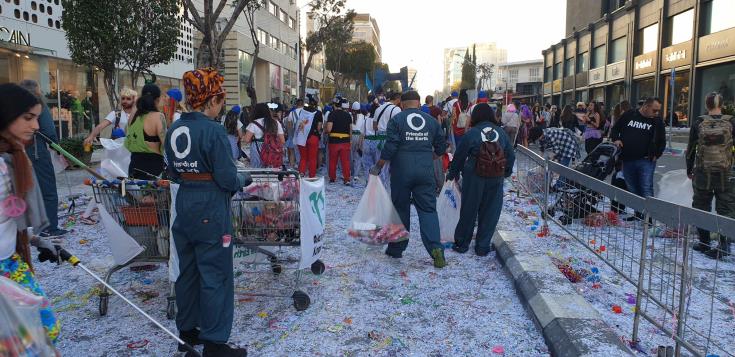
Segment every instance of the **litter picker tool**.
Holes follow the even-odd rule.
[[[105,178],[101,175],[75,157],[49,138],[39,131],[35,132],[46,141],[52,149],[56,150],[76,165],[82,168],[91,174],[97,179],[104,180]]]
[[[78,258],[59,246],[55,246],[58,255],[61,260],[69,262],[72,266],[81,268],[83,270],[104,286],[110,291],[119,297],[128,304],[153,323],[159,328],[174,339],[187,350],[187,356],[201,357],[201,355],[191,346],[186,343],[156,320],[119,292],[83,264],[81,262]]]

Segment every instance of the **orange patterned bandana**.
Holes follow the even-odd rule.
[[[185,72],[183,76],[184,86],[187,103],[193,108],[199,108],[205,104],[210,98],[215,96],[224,95],[224,90],[222,86],[224,79],[214,68],[208,67]]]

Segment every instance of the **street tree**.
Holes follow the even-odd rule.
[[[123,37],[127,41],[122,45],[122,63],[130,70],[133,87],[137,86],[140,75],[146,72],[150,73],[150,68],[158,64],[169,62],[174,56],[177,49],[177,42],[180,31],[178,15],[179,11],[179,0],[159,0],[155,1],[143,0],[127,0],[123,2],[128,9],[122,17],[125,24],[125,33]]]
[[[326,46],[325,54],[326,56],[326,69],[332,72],[337,92],[341,92],[344,88],[352,82],[364,81],[366,72],[368,75],[372,72],[375,65],[376,55],[373,45],[363,41],[347,43],[345,46],[334,46],[330,44]]]
[[[195,6],[193,0],[182,0],[184,9],[184,17],[191,23],[194,28],[202,34],[202,40],[198,47],[197,58],[197,67],[213,67],[219,69],[223,69],[223,65],[222,47],[227,36],[236,22],[238,17],[250,2],[258,2],[262,3],[262,0],[230,0],[232,12],[230,18],[222,17],[222,13],[228,2],[228,0],[201,0],[203,11],[199,11]]]
[[[461,74],[462,72],[462,80],[461,89],[474,89],[476,86],[476,62],[475,47],[473,46],[472,54],[468,51],[466,52],[463,60]]]
[[[313,21],[315,27],[312,32],[308,34],[305,42],[303,46],[308,53],[307,57],[300,74],[300,81],[299,96],[304,97],[306,90],[306,84],[308,76],[308,72],[312,64],[313,57],[324,50],[327,43],[333,41],[337,38],[341,38],[346,33],[353,34],[355,12],[351,10],[345,10],[345,0],[316,0],[310,3],[310,10],[308,14],[309,19]]]
[[[62,0],[62,5],[64,9],[62,13],[62,27],[65,33],[72,60],[76,64],[92,67],[102,71],[105,90],[108,96],[111,108],[117,108],[119,101],[117,90],[117,68],[123,61],[123,52],[127,45],[126,17],[131,14],[125,12],[128,8],[125,1],[71,0]]]
[[[260,41],[257,33],[257,29],[255,21],[255,15],[257,11],[263,7],[263,2],[259,1],[248,1],[243,11],[243,14],[247,23],[250,35],[254,48],[252,56],[252,63],[249,74],[247,85],[247,94],[251,99],[251,103],[257,103],[257,96],[254,87],[253,79],[255,67],[258,58],[260,47]]]

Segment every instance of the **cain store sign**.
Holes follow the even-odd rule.
[[[0,26],[0,40],[2,41],[25,46],[30,46],[31,39],[29,33],[24,33],[19,30],[10,29],[4,26]]]

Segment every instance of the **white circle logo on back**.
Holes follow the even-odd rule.
[[[497,142],[499,138],[499,133],[495,130],[489,127],[482,130],[482,138],[483,142]],[[491,139],[488,138],[491,133],[495,136]]]
[[[413,113],[407,116],[407,124],[412,130],[417,132],[423,130],[426,124],[426,121],[422,115],[415,113]],[[416,118],[417,117],[421,120],[421,124],[419,126],[415,126],[412,119]]]
[[[191,150],[191,138],[189,128],[184,126],[182,126],[177,128],[172,132],[171,137],[171,146],[177,159],[184,159],[190,154]],[[185,135],[187,140],[186,148],[182,151],[180,151],[177,144],[177,140],[181,135]]]

